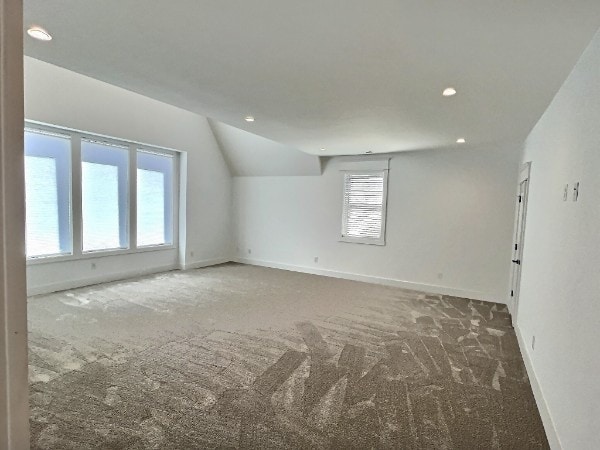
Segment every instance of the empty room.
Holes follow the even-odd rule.
[[[599,321],[600,311],[600,2],[587,0],[480,1],[355,0],[285,1],[0,0],[0,449],[385,449],[543,449],[588,450],[600,448]]]

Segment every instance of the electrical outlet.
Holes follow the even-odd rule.
[[[568,199],[569,185],[567,184],[565,184],[564,188],[563,197],[563,201],[567,201]]]
[[[317,263],[319,262],[319,257],[317,256],[314,257],[314,262]]]
[[[190,253],[190,257],[194,257],[194,251],[191,251]]]
[[[536,339],[535,334],[532,338],[532,342],[531,344],[532,350],[535,350],[535,345]]]
[[[93,262],[91,264],[91,269],[94,270],[96,269],[96,264],[97,263]]]
[[[577,183],[574,183],[573,192],[573,202],[577,202],[578,201],[579,191],[579,182],[575,182]]]
[[[251,255],[252,251],[249,247],[248,252],[249,255],[250,253]]]
[[[439,280],[443,279],[443,273],[439,273],[438,272],[437,277]]]

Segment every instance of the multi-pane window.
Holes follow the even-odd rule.
[[[72,250],[71,225],[71,137],[27,129],[25,133],[26,227],[26,251],[28,257],[33,258],[46,256],[70,254]]]
[[[81,144],[82,216],[83,251],[93,251],[124,248],[128,248],[128,166],[129,152],[128,148],[115,146],[84,139]]]
[[[344,192],[342,226],[342,240],[352,242],[383,245],[385,241],[385,215],[387,188],[387,171],[379,172],[344,172]]]
[[[25,132],[25,155],[27,258],[36,258],[71,255],[77,257],[91,252],[98,253],[105,251],[133,251],[141,247],[174,245],[176,241],[176,181],[177,153],[147,147],[141,148],[135,144],[112,139],[84,137],[80,134],[32,124]],[[130,224],[138,224],[133,231]]]
[[[137,242],[138,246],[158,245],[171,244],[173,240],[173,156],[141,150],[137,152]]]

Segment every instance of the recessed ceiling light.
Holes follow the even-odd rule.
[[[442,94],[446,97],[450,97],[456,95],[457,92],[455,88],[451,87],[446,87],[448,88],[444,89]]]
[[[40,27],[30,27],[27,31],[28,35],[35,39],[43,41],[48,41],[52,40],[52,37],[47,31]]]
[[[319,149],[322,151],[323,151],[327,150],[324,148]]]
[[[255,120],[253,116],[246,116],[244,120],[248,122],[254,122]]]
[[[460,144],[466,143],[466,142],[465,138],[458,138],[456,142]]]

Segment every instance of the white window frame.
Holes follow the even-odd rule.
[[[91,259],[100,257],[133,254],[138,253],[179,249],[179,199],[180,193],[181,151],[169,148],[161,147],[129,140],[116,138],[89,132],[64,127],[60,127],[36,121],[26,120],[24,128],[42,132],[58,134],[71,137],[71,203],[72,253],[27,258],[27,265],[32,265],[66,261]],[[82,251],[82,226],[81,143],[83,139],[94,141],[120,147],[127,147],[129,152],[129,172],[128,176],[129,188],[128,248]],[[172,244],[152,245],[137,247],[137,154],[138,150],[167,155],[174,157],[173,172]]]
[[[342,220],[339,242],[362,244],[384,246],[386,242],[386,228],[387,208],[388,186],[389,158],[383,160],[355,161],[343,163],[340,168],[343,174],[367,174],[371,175],[376,174],[380,174],[383,178],[382,212],[381,223],[381,232],[379,238],[365,238],[345,236],[346,220],[344,204],[345,200],[345,177],[342,178]]]

